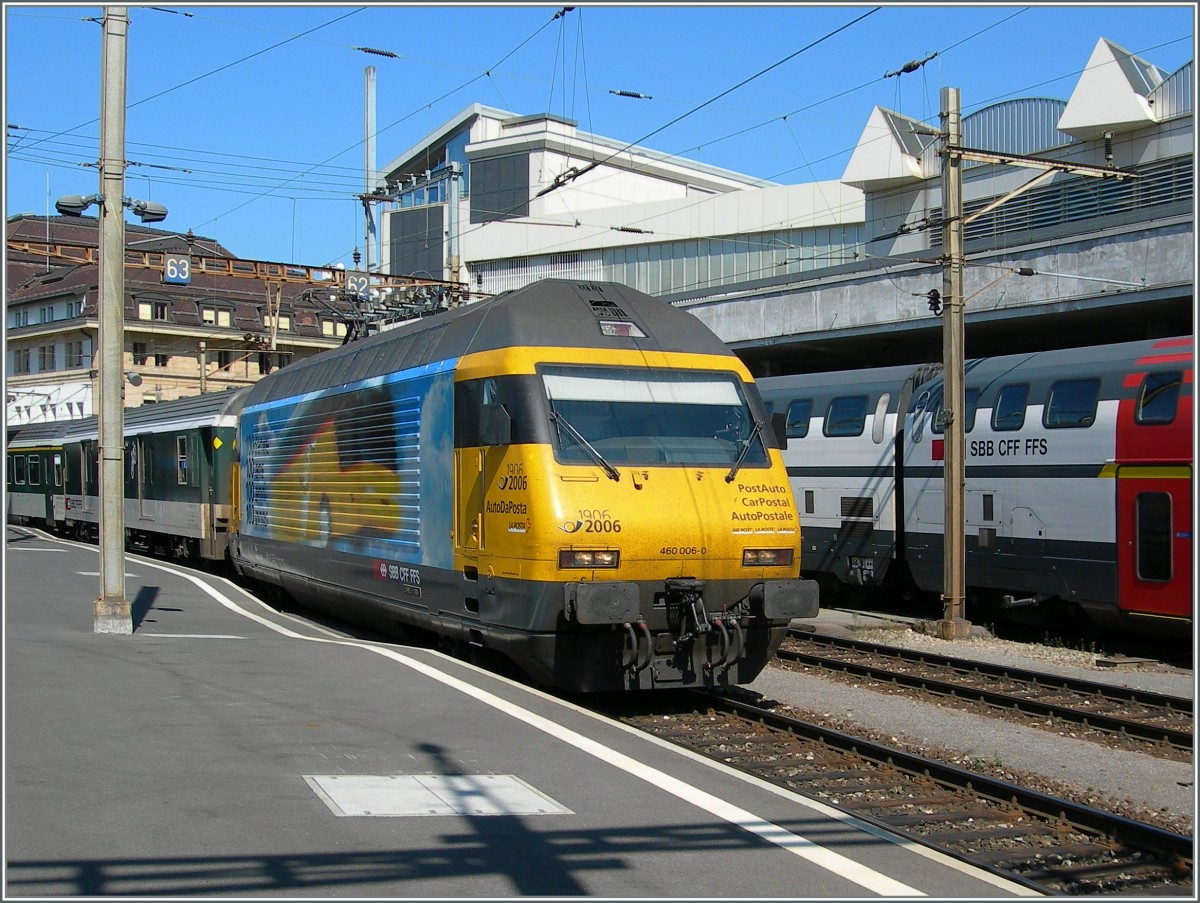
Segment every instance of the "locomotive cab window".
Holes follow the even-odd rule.
[[[1003,386],[998,393],[992,416],[992,428],[997,431],[1008,431],[1019,430],[1024,425],[1025,411],[1030,385],[1022,383]]]
[[[1135,422],[1139,424],[1170,424],[1175,420],[1182,383],[1183,374],[1179,371],[1149,373],[1143,378],[1138,397],[1135,412]]]
[[[812,399],[801,399],[790,402],[786,414],[786,438],[805,438],[808,434],[813,404]]]
[[[546,366],[539,369],[549,410],[552,439],[558,460],[567,463],[590,463],[607,470],[623,465],[692,465],[762,467],[768,462],[763,436],[765,424],[755,421],[739,381],[733,374],[678,370],[647,370],[642,368]]]
[[[862,435],[864,430],[868,401],[868,395],[835,397],[830,404],[825,419],[823,431],[826,437],[852,437]]]
[[[1095,421],[1101,380],[1094,378],[1056,381],[1051,387],[1043,411],[1043,424],[1047,429],[1084,428],[1090,427]]]

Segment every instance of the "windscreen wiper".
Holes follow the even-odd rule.
[[[619,481],[620,474],[584,437],[564,416],[551,407],[549,420],[565,429],[574,440],[585,450],[598,466],[614,481]]]
[[[755,438],[759,436],[764,426],[763,421],[755,420],[748,436],[741,443],[741,447],[738,454],[725,478],[726,483],[732,482],[745,460],[752,444]]]

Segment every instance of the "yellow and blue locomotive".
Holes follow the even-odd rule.
[[[816,583],[799,579],[800,524],[774,430],[746,368],[710,330],[686,312],[619,284],[547,280],[496,298],[400,326],[276,372],[249,389],[239,418],[236,523],[230,526],[230,556],[239,572],[278,585],[305,604],[350,620],[427,630],[454,644],[498,652],[540,682],[576,691],[739,684],[752,680],[773,656],[791,619],[817,614]]]

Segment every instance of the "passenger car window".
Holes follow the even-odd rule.
[[[824,421],[824,435],[830,437],[848,437],[861,435],[865,427],[865,419],[868,401],[868,395],[846,396],[832,399]]]
[[[1043,412],[1043,425],[1048,429],[1073,428],[1087,428],[1094,424],[1101,381],[1097,378],[1058,381],[1051,386]]]
[[[1182,383],[1182,373],[1178,371],[1148,373],[1143,379],[1135,411],[1135,422],[1141,424],[1168,424],[1173,422],[1176,415]]]
[[[799,399],[791,402],[788,407],[786,417],[786,437],[791,438],[804,438],[808,434],[813,404],[812,399]]]
[[[981,390],[977,388],[967,388],[964,393],[966,408],[966,418],[964,424],[964,432],[969,432],[973,429]],[[937,434],[942,434],[944,429],[943,406],[940,399],[932,418],[932,431]]]
[[[1029,384],[1012,384],[1002,387],[998,393],[992,416],[992,426],[995,431],[1002,431],[1019,430],[1023,425],[1025,417],[1025,409],[1029,392]]]

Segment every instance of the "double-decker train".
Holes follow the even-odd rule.
[[[228,560],[239,574],[279,587],[309,607],[377,627],[428,631],[449,646],[500,653],[538,682],[578,691],[725,685],[751,682],[775,652],[793,618],[817,615],[816,582],[800,578],[800,523],[781,454],[782,417],[769,420],[749,372],[718,338],[692,315],[620,284],[549,280],[386,331],[273,372],[251,387],[131,409],[125,413],[125,526],[129,544],[185,558]],[[98,531],[98,443],[96,418],[19,431],[8,441],[8,514],[88,538]]]
[[[967,361],[965,372],[966,487],[965,491],[967,615],[977,620],[1006,618],[1031,623],[1067,616],[1080,626],[1164,636],[1190,637],[1193,614],[1193,342],[1190,336],[1011,355]],[[805,527],[804,570],[822,583],[823,599],[883,586],[897,592],[942,592],[945,503],[943,385],[940,363],[758,379],[768,409],[786,414],[787,447],[783,453]]]

